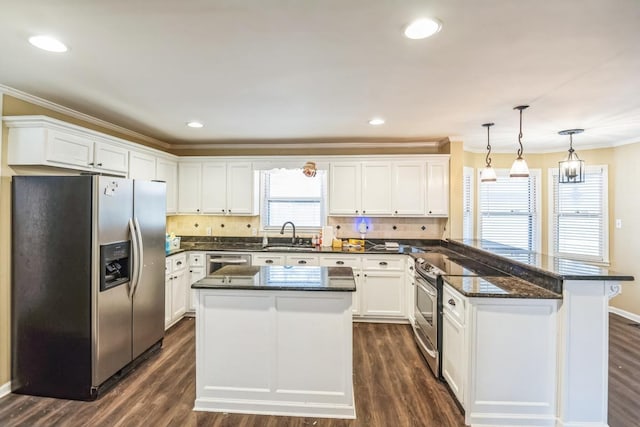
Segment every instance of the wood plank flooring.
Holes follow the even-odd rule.
[[[354,380],[357,420],[344,420],[266,416],[197,412],[192,411],[195,394],[194,319],[185,319],[168,331],[162,351],[127,377],[101,399],[95,402],[81,402],[10,394],[0,400],[0,426],[127,426],[254,427],[307,427],[374,427],[381,426],[432,427],[464,426],[463,417],[444,385],[434,379],[415,347],[409,325],[402,325],[357,323],[354,327]],[[628,320],[615,315],[610,315],[610,343],[609,421],[610,427],[630,427],[639,425],[640,415],[640,343],[640,327]]]

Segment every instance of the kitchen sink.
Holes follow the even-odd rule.
[[[270,245],[263,248],[267,251],[281,251],[285,252],[292,251],[300,251],[304,252],[307,251],[311,251],[315,248],[311,246],[301,246],[281,245],[283,246],[277,245]]]

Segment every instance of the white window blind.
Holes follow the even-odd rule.
[[[474,168],[464,167],[463,174],[463,239],[472,239],[475,237],[474,232],[474,214],[473,209],[474,197],[473,193],[474,185]]]
[[[479,189],[479,206],[480,216],[479,233],[481,239],[491,241],[525,250],[537,252],[539,248],[539,194],[540,170],[530,170],[529,178],[510,178],[508,169],[496,169],[497,182],[480,182]]]
[[[608,262],[608,232],[607,228],[608,220],[608,176],[606,167],[587,167],[584,183],[558,184],[557,168],[552,169],[552,177],[550,181],[552,186],[552,219],[551,234],[552,252],[554,256],[603,262]]]
[[[296,228],[318,228],[325,224],[325,215],[324,200],[326,176],[325,171],[317,171],[316,177],[306,177],[300,169],[278,169],[261,172],[263,186],[262,209],[261,215],[264,229],[281,227],[284,222],[291,221],[295,224]]]

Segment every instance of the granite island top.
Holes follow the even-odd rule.
[[[229,265],[219,269],[210,275],[194,283],[190,288],[197,289],[272,290],[303,291],[333,291],[354,292],[356,288],[353,272],[350,267],[289,266],[264,266],[256,267]]]
[[[449,248],[466,256],[473,257],[480,255],[501,257],[515,268],[498,268],[509,273],[519,272],[518,265],[522,265],[533,271],[539,272],[561,280],[600,280],[623,281],[634,281],[633,276],[615,272],[605,266],[564,258],[555,257],[484,240],[466,239],[464,240],[450,240]]]
[[[562,295],[513,276],[453,276],[443,275],[443,280],[463,295],[469,297],[498,298],[553,299],[562,299]]]

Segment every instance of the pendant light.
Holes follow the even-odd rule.
[[[481,125],[487,128],[487,149],[488,151],[486,157],[486,164],[485,168],[481,172],[481,182],[495,182],[497,178],[494,170],[491,165],[491,159],[490,155],[491,151],[490,138],[490,127],[494,125],[494,123],[486,123]]]
[[[522,111],[530,106],[527,105],[523,105],[514,107],[515,110],[519,110],[520,116],[520,128],[518,138],[519,148],[517,152],[517,157],[512,166],[510,172],[510,177],[529,177],[529,170],[526,162],[522,156],[523,152],[522,135]]]
[[[584,161],[579,159],[572,146],[572,138],[573,134],[583,133],[584,129],[571,129],[558,132],[561,135],[569,135],[570,139],[570,146],[567,159],[559,162],[559,183],[581,183],[585,181],[585,172]]]

